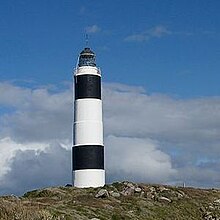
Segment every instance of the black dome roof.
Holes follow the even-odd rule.
[[[80,55],[84,55],[88,54],[89,56],[89,54],[94,55],[96,54],[89,48],[83,48],[85,49],[81,51],[83,52],[80,53]]]

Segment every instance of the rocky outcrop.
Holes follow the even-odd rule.
[[[203,220],[220,220],[219,209],[220,211],[220,199],[216,199],[212,202],[208,203],[206,207],[204,207],[204,206],[199,209],[201,210],[203,214],[202,213]]]
[[[215,190],[174,187],[162,185],[140,184],[125,181],[123,182],[117,182],[99,188],[95,188],[80,189],[69,186],[63,187],[54,187],[32,191],[27,193],[22,197],[18,197],[14,195],[8,196],[0,197],[0,220],[14,219],[27,220],[40,219],[47,220],[51,219],[58,220],[64,219],[89,220],[103,220],[107,219],[118,220],[124,219],[141,220],[145,219],[158,220],[168,220],[172,219],[185,220],[197,219],[208,220],[220,220],[220,191],[216,189]]]
[[[187,197],[183,191],[177,189],[173,190],[169,189],[164,186],[146,186],[135,184],[130,182],[126,182],[118,183],[120,182],[116,183],[113,183],[109,190],[105,189],[98,189],[95,195],[95,198],[99,198],[112,197],[119,198],[120,196],[125,197],[129,197],[133,196],[137,197],[146,198],[150,200],[158,201],[159,202],[170,203],[174,201],[184,198],[188,198]],[[121,187],[116,187],[119,186]]]

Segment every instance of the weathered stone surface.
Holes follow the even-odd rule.
[[[109,197],[109,194],[107,190],[105,189],[100,189],[95,196],[96,198],[100,198]]]
[[[113,192],[111,195],[111,196],[116,198],[120,197],[120,193],[116,192]]]
[[[158,197],[158,201],[171,203],[172,201],[172,200],[166,197],[160,196],[162,197]]]
[[[135,189],[135,187],[132,183],[128,183],[127,186],[128,187],[132,189]]]
[[[118,192],[113,191],[109,191],[109,195],[116,198],[119,197],[120,197],[120,193]]]
[[[145,192],[143,190],[140,194],[140,196],[142,199],[145,195]]]
[[[126,187],[129,182],[125,181],[123,183]]]
[[[207,210],[203,207],[200,207],[200,211],[202,211],[203,213]]]
[[[159,186],[158,189],[160,192],[168,191],[170,190],[166,188],[163,186]]]
[[[134,194],[134,188],[127,187],[120,193],[124,196],[130,196]]]
[[[139,187],[136,187],[134,190],[135,192],[139,193],[143,190]]]
[[[219,204],[220,206],[220,199],[218,199],[214,201],[215,204]]]
[[[156,191],[155,187],[150,187],[149,190],[151,192],[155,192]]]
[[[214,210],[215,209],[211,204],[209,207],[210,210]]]
[[[176,192],[177,198],[183,198],[184,195],[179,192]]]

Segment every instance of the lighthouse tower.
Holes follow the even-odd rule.
[[[72,157],[73,179],[73,185],[80,188],[89,187],[99,187],[105,185],[104,156],[103,133],[102,111],[101,88],[101,74],[100,69],[96,67],[95,54],[91,49],[87,47],[80,53],[77,67],[74,73],[74,86],[75,90],[74,109],[73,139]]]

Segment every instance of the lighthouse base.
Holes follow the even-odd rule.
[[[77,170],[73,171],[73,178],[74,178],[73,182],[74,182],[73,186],[75,187],[82,188],[97,187],[101,187],[105,185],[105,170],[97,169],[85,169],[83,170]]]

